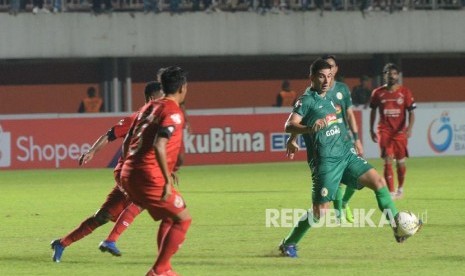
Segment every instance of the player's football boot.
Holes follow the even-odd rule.
[[[409,238],[419,232],[423,225],[423,223],[421,219],[419,219],[418,222],[418,228],[415,234],[407,236],[399,236],[395,233],[397,233],[397,227],[395,227],[393,228],[394,232],[394,236],[396,240],[398,243],[402,243]]]
[[[59,239],[55,240],[54,239],[51,243],[51,248],[53,251],[52,260],[57,263],[61,261],[61,258],[65,247],[61,244]]]
[[[290,244],[286,245],[284,242],[284,238],[281,244],[280,243],[279,249],[281,253],[281,255],[287,257],[294,258],[298,257],[297,254],[297,246],[294,244]]]
[[[99,245],[99,249],[103,252],[108,252],[112,254],[114,256],[120,256],[122,255],[120,251],[116,246],[115,242],[106,241],[102,241]]]
[[[146,276],[180,276],[182,275],[178,274],[172,270],[169,270],[164,272],[160,274],[156,274],[154,270],[155,269],[151,269],[151,270],[147,272]]]
[[[345,216],[347,222],[352,223],[354,222],[354,218],[351,210],[349,206],[350,205],[346,205],[346,207],[342,209],[343,212]]]

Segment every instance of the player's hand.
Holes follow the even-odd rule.
[[[174,185],[178,186],[179,188],[179,179],[176,173],[174,172],[172,172],[171,177],[172,175]]]
[[[295,154],[295,153],[299,151],[299,148],[297,144],[295,139],[290,139],[290,137],[287,141],[286,146],[286,155],[289,159],[293,159]]]
[[[312,127],[312,132],[315,133],[326,127],[327,127],[327,123],[325,119],[324,118],[320,119],[316,120],[316,121]]]
[[[80,156],[79,161],[79,165],[82,166],[82,165],[87,163],[88,162],[93,158],[94,154],[94,152],[93,151],[89,151],[85,153]]]
[[[358,155],[362,157],[364,153],[362,144],[360,140],[358,139],[354,141],[355,150],[356,150]]]
[[[163,201],[167,201],[170,197],[172,193],[172,183],[173,179],[170,177],[168,182],[166,183],[165,183],[163,192],[161,200]]]
[[[407,129],[406,132],[407,139],[411,137],[412,135],[412,130],[411,129]]]
[[[375,131],[371,130],[370,133],[372,140],[374,143],[378,143],[378,137]]]

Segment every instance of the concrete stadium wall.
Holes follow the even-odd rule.
[[[88,13],[71,13],[9,16],[5,14],[0,17],[0,58],[7,59],[42,58],[123,57],[153,56],[166,57],[181,56],[265,55],[316,54],[324,52],[357,54],[374,53],[459,53],[465,51],[465,11],[436,10],[432,11],[418,11],[398,12],[391,14],[383,12],[373,12],[364,17],[357,11],[337,12],[328,12],[321,16],[316,12],[259,15],[247,12],[206,14],[202,13],[188,13],[172,16],[166,13],[156,15],[150,14],[121,12],[108,15],[94,16]]]
[[[274,104],[281,84],[281,80],[253,80],[249,81],[223,81],[189,82],[189,92],[186,100],[188,109],[216,109],[250,107],[269,107]],[[66,113],[75,113],[82,98],[85,97],[87,88],[92,85],[98,88],[97,84],[57,84],[53,85],[28,85],[0,86],[0,114]],[[461,88],[465,86],[465,77],[447,77],[431,78],[404,78],[404,84],[411,89],[417,102],[425,103],[432,102],[465,102],[465,94]],[[132,110],[136,110],[144,103],[143,92],[145,83],[132,83]],[[298,80],[291,80],[291,86],[297,93],[302,93],[309,83],[305,78]],[[344,81],[351,88],[357,84],[357,79],[348,78]]]

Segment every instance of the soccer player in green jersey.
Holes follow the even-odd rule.
[[[312,172],[312,179],[313,183],[312,192],[313,207],[311,212],[307,212],[294,227],[289,234],[282,242],[279,248],[283,256],[297,257],[296,245],[310,228],[313,222],[318,222],[324,215],[325,211],[329,208],[330,202],[334,200],[340,183],[357,188],[365,186],[373,190],[380,209],[385,212],[389,221],[399,213],[392,200],[384,178],[379,175],[375,169],[357,154],[349,142],[350,136],[347,130],[338,119],[336,114],[337,110],[332,100],[327,96],[333,77],[330,63],[320,58],[313,62],[310,68],[311,85],[299,99],[285,124],[285,131],[294,135],[302,134],[307,148],[307,157],[309,166]],[[398,243],[403,241],[407,238],[395,236]]]
[[[333,101],[336,109],[336,114],[337,118],[342,125],[341,127],[345,129],[350,129],[351,133],[351,138],[346,141],[349,145],[354,147],[358,155],[363,156],[363,147],[359,138],[357,122],[352,107],[352,103],[350,91],[348,87],[345,83],[336,81],[334,78],[338,71],[338,67],[335,56],[326,54],[320,58],[324,60],[331,66],[332,79],[329,90],[327,91],[326,96]],[[337,211],[338,218],[342,219],[342,214],[344,214],[345,219],[350,223],[355,222],[350,208],[348,202],[356,190],[348,185],[347,189],[346,186],[341,184],[338,189],[335,200],[333,201],[334,207]],[[298,149],[295,135],[293,135],[287,142],[288,151],[295,153]]]
[[[336,81],[335,78],[338,71],[338,64],[334,55],[323,55],[321,58],[330,64],[333,78],[329,89],[327,95],[334,103],[337,111],[336,112],[338,120],[343,123],[343,127],[350,128],[352,135],[352,139],[348,141],[349,146],[354,146],[359,156],[363,156],[363,147],[359,138],[357,122],[353,111],[350,91],[348,87],[345,83]],[[346,220],[351,223],[354,222],[353,216],[350,208],[347,203],[355,192],[354,188],[350,186],[346,186],[341,184],[337,192],[335,200],[333,201],[334,207],[337,211],[339,217],[345,216]]]

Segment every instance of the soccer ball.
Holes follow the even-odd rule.
[[[421,225],[421,223],[417,217],[412,212],[408,211],[400,211],[396,217],[395,221],[397,226],[396,229],[396,236],[401,237],[409,237],[414,235],[419,229]]]

